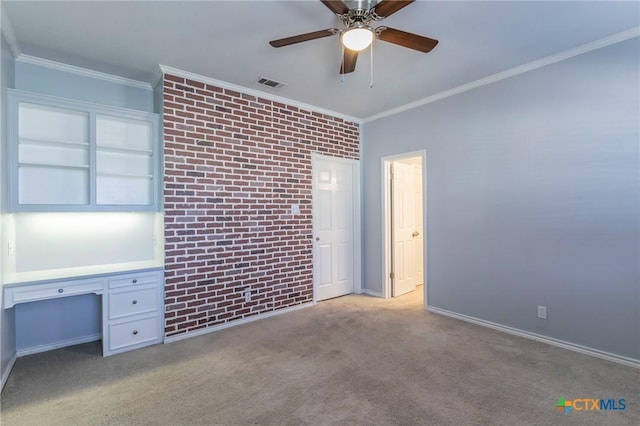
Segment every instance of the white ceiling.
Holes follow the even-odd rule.
[[[429,55],[379,41],[373,45],[374,88],[370,88],[370,55],[368,51],[361,54],[355,71],[342,82],[339,74],[340,52],[338,37],[329,37],[277,49],[267,45],[270,40],[328,28],[342,28],[341,22],[318,0],[292,1],[43,1],[5,1],[3,3],[21,53],[149,82],[153,80],[160,64],[277,95],[354,117],[365,118],[532,61],[639,26],[640,3],[636,1],[496,1],[417,1],[376,25],[383,25],[439,39],[438,45]],[[289,84],[281,90],[259,87],[254,83],[260,75]]]

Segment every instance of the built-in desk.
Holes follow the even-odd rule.
[[[141,271],[68,279],[12,284],[5,284],[3,302],[5,310],[18,304],[93,293],[102,296],[102,326],[103,356],[110,355],[163,342],[164,309],[163,270],[146,270]]]

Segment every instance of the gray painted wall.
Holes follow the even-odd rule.
[[[163,96],[163,83],[164,79],[160,78],[153,88],[153,92],[154,112],[161,115],[163,114],[163,105],[164,101]]]
[[[164,96],[164,79],[162,75],[153,87],[154,113],[159,114],[161,121],[163,116]],[[163,179],[158,179],[159,188],[158,189],[160,195],[159,206],[160,211],[164,212],[164,197],[162,196],[163,190]],[[159,129],[159,135],[158,135],[160,143],[159,150],[160,154],[164,152],[164,137],[163,132],[164,126],[160,124]],[[160,161],[160,171],[159,169],[160,176],[164,176],[164,161]]]
[[[8,136],[7,116],[6,112],[7,104],[7,88],[13,88],[14,84],[14,60],[8,44],[3,34],[0,34],[0,44],[0,90],[1,94],[0,117],[0,165],[6,157],[6,151]],[[15,331],[15,317],[13,308],[6,310],[1,308],[2,304],[2,277],[0,273],[0,377],[4,377],[8,372],[8,368],[16,352]],[[7,199],[6,182],[7,182],[6,167],[0,167],[0,215],[6,214]],[[0,220],[0,241],[2,241],[2,220]]]
[[[16,348],[21,349],[33,348],[43,345],[52,345],[57,343],[93,335],[94,334],[101,334],[102,305],[100,296],[90,294],[21,304],[15,306],[16,317],[18,320],[16,324]]]
[[[17,350],[28,350],[32,348],[76,338],[82,338],[101,333],[101,308],[100,299],[92,295],[64,298],[15,306],[15,328],[17,332]],[[19,61],[15,61],[15,88],[18,89],[113,106],[152,112],[154,111],[154,96],[152,88],[144,89],[66,72]]]
[[[426,148],[427,186],[427,269],[428,305],[639,360],[640,356],[640,205],[639,146],[640,40],[635,38],[364,125],[362,155],[364,191],[364,284],[373,291],[382,291],[381,157]],[[548,320],[537,319],[537,304],[548,306]]]
[[[125,85],[46,67],[20,61],[15,62],[15,88],[28,91],[113,106],[127,108],[149,112],[154,112],[153,90],[147,89]]]

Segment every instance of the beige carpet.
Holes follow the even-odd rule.
[[[419,292],[393,300],[354,295],[322,302],[318,306],[179,342],[156,346],[102,359],[98,342],[19,358],[2,394],[2,425],[207,425],[212,424],[335,425],[418,425],[516,425],[520,424],[577,425],[640,425],[640,371],[423,311]],[[565,415],[553,408],[559,396],[567,398],[625,398],[626,411],[571,411]]]

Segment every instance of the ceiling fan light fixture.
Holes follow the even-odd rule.
[[[360,51],[372,46],[374,41],[379,40],[425,53],[429,52],[438,44],[438,40],[433,39],[416,34],[384,26],[370,27],[372,23],[382,20],[415,2],[415,0],[393,0],[343,1],[329,1],[321,0],[322,4],[328,8],[342,23],[343,29],[331,28],[270,41],[270,45],[277,48],[336,35],[340,35],[340,43],[342,58],[340,73],[342,75],[354,72]],[[350,7],[352,3],[357,3],[357,7]],[[374,53],[371,51],[371,61]]]
[[[341,42],[345,48],[355,51],[360,51],[368,47],[373,41],[375,37],[372,28],[361,24],[356,26],[351,27],[342,32],[341,37]]]

